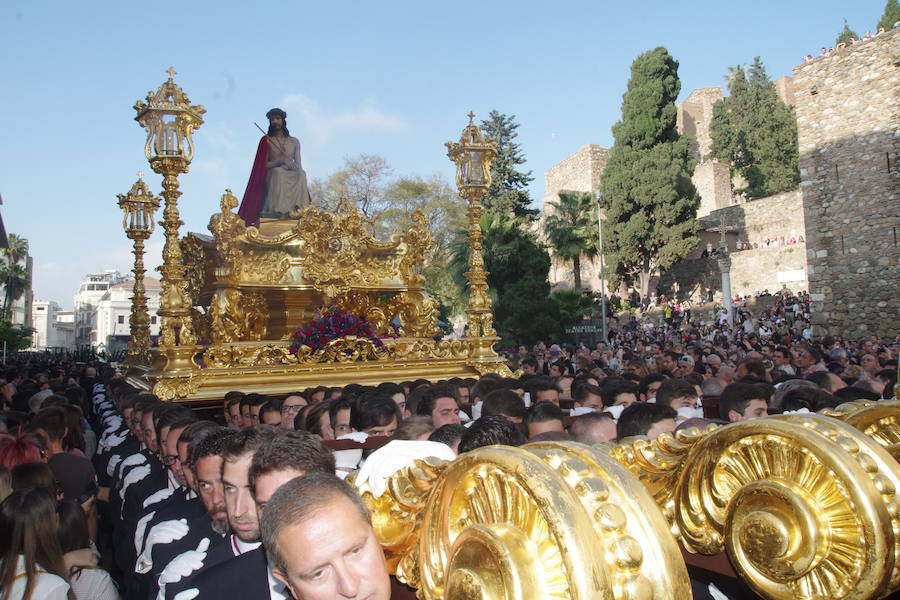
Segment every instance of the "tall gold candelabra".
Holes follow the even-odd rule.
[[[152,235],[154,228],[154,215],[160,204],[160,200],[149,191],[139,174],[139,178],[127,194],[118,194],[118,205],[124,211],[123,224],[127,237],[133,241],[134,245],[133,253],[135,257],[133,270],[135,278],[134,282],[131,311],[129,319],[130,331],[127,365],[131,368],[141,365],[149,365],[150,331],[150,320],[144,283],[145,270],[143,261],[144,251],[144,242]]]
[[[161,224],[164,230],[163,264],[159,268],[161,275],[160,315],[161,319],[160,335],[154,365],[159,373],[165,373],[165,378],[157,378],[153,392],[165,399],[188,395],[194,389],[193,376],[198,369],[192,360],[197,340],[192,321],[192,302],[188,287],[179,239],[179,229],[182,224],[177,204],[180,194],[177,175],[187,172],[194,153],[192,133],[202,125],[205,108],[201,105],[191,105],[189,98],[173,80],[175,70],[168,68],[169,77],[157,90],[148,93],[146,100],[135,102],[136,119],[147,132],[145,154],[153,170],[163,176],[163,197],[165,204]]]
[[[491,182],[490,167],[497,155],[497,145],[486,137],[474,122],[475,115],[469,112],[469,124],[463,129],[459,143],[447,142],[448,156],[456,165],[456,182],[460,194],[468,203],[468,228],[469,260],[468,269],[465,275],[469,284],[469,298],[467,308],[467,337],[473,341],[473,358],[494,357],[493,344],[498,340],[493,325],[492,310],[487,281],[488,272],[484,270],[483,239],[480,222],[482,211],[481,201],[486,195]]]
[[[177,178],[180,173],[186,173],[193,156],[193,131],[202,125],[205,108],[201,105],[191,105],[188,96],[172,81],[176,72],[170,67],[169,78],[154,92],[149,92],[145,102],[135,102],[136,119],[147,131],[145,153],[152,169],[163,176],[163,196],[165,203],[161,224],[165,234],[161,283],[160,315],[162,319],[159,345],[163,347],[194,346],[197,340],[192,325],[190,309],[192,304],[187,289],[178,231],[182,223],[176,201],[181,195]]]

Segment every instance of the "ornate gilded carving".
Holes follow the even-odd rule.
[[[416,209],[411,216],[413,225],[407,229],[404,238],[406,245],[406,251],[400,263],[400,270],[404,281],[410,288],[419,288],[424,285],[425,279],[420,270],[432,243],[432,235],[428,228],[427,219],[423,211]]]
[[[398,360],[413,360],[434,358],[438,359],[459,358],[466,358],[471,354],[472,348],[470,341],[466,340],[443,340],[439,341],[418,339],[414,340],[401,339],[389,344],[394,358]]]
[[[244,282],[275,284],[282,282],[291,265],[291,260],[288,252],[272,250],[265,251],[250,249],[243,252],[238,263],[238,278]]]
[[[475,598],[491,599],[522,598],[600,600],[634,598],[682,599],[691,596],[686,570],[673,538],[666,533],[666,523],[646,491],[621,466],[595,449],[573,443],[532,445],[521,448],[491,446],[463,454],[444,469],[430,494],[420,530],[418,595],[425,600]]]
[[[436,300],[423,290],[412,290],[402,292],[394,296],[388,303],[388,308],[398,320],[400,324],[400,334],[406,337],[428,338],[436,335],[440,332],[437,325],[439,314],[439,306]]]
[[[289,344],[274,342],[265,344],[215,345],[203,351],[201,361],[211,368],[227,368],[251,366],[290,365],[314,365],[320,363],[352,363],[360,361],[385,361],[390,357],[389,349],[376,346],[371,340],[351,337],[334,339],[318,351],[301,345],[295,355],[290,352]]]
[[[298,257],[303,270],[303,278],[328,297],[332,298],[351,289],[355,285],[374,285],[385,278],[386,273],[359,271],[358,264],[366,249],[381,245],[371,236],[372,222],[343,199],[339,204],[335,213],[329,213],[310,206],[301,211],[301,226],[297,230],[297,235],[302,241]]]
[[[349,311],[356,315],[364,317],[373,327],[379,336],[386,336],[392,333],[390,329],[391,320],[393,315],[388,312],[388,308],[379,304],[372,293],[359,290],[352,290],[338,296],[335,300],[335,304],[339,309]]]
[[[899,482],[897,465],[880,446],[850,427],[827,417],[789,415],[745,422],[719,428],[693,444],[684,459],[675,494],[675,521],[687,549],[709,555],[726,549],[742,579],[766,598],[871,598],[896,585],[893,581],[896,546],[894,532],[897,528],[894,494]]]
[[[418,587],[418,544],[425,505],[436,481],[446,467],[446,462],[433,457],[418,460],[388,478],[385,492],[379,497],[374,496],[367,484],[357,485],[354,473],[346,480],[357,487],[363,500],[373,513],[372,521],[377,537],[383,548],[390,572],[395,574],[399,580],[412,587]]]
[[[842,404],[835,409],[822,411],[822,414],[835,417],[854,427],[873,439],[887,449],[894,459],[900,462],[900,401],[894,400],[883,400],[877,402],[861,400]]]
[[[266,333],[268,318],[268,311],[265,299],[260,292],[246,292],[233,288],[220,288],[214,292],[210,307],[210,315],[212,338],[214,343],[218,344],[239,341],[257,341],[263,339]]]
[[[199,389],[201,382],[201,378],[189,376],[190,377],[176,377],[160,379],[154,385],[152,389],[153,393],[162,400],[167,401],[187,397],[193,394]]]

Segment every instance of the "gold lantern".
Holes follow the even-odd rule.
[[[474,358],[484,358],[496,356],[492,346],[498,339],[492,323],[492,313],[487,281],[488,272],[484,270],[483,239],[480,224],[482,209],[481,201],[487,193],[491,182],[490,167],[497,155],[497,146],[492,140],[488,139],[474,122],[475,115],[469,112],[469,123],[463,130],[458,143],[447,142],[448,156],[457,166],[456,180],[460,195],[468,203],[468,224],[469,266],[465,274],[469,284],[469,299],[467,309],[467,337],[472,339]]]
[[[127,363],[129,367],[149,364],[150,332],[150,324],[144,282],[145,271],[143,259],[144,253],[144,243],[154,232],[154,215],[160,204],[160,200],[149,191],[139,174],[139,178],[127,194],[118,194],[118,205],[123,211],[123,227],[127,237],[134,242],[134,281],[131,312],[129,320],[131,338],[128,344],[128,354]]]

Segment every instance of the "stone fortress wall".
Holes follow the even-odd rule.
[[[794,69],[793,89],[799,133],[801,184],[808,245],[807,258],[811,297],[817,323],[830,331],[856,337],[877,332],[891,340],[900,333],[900,310],[896,292],[900,289],[900,147],[900,30],[896,29],[800,65]]]
[[[719,242],[718,225],[723,219],[729,231],[725,238],[732,253],[731,281],[735,293],[745,294],[764,289],[810,290],[818,323],[832,332],[855,336],[876,332],[889,339],[900,334],[900,304],[895,297],[900,285],[900,116],[900,31],[894,30],[795,67],[794,76],[778,78],[773,83],[782,99],[795,107],[799,130],[801,189],[745,203],[734,196],[729,166],[709,160],[698,163],[692,178],[701,196],[701,242],[694,254],[671,270],[681,278],[679,290],[699,289],[708,281],[716,291],[719,279],[701,256],[708,243],[715,247]],[[693,146],[698,160],[710,146],[709,125],[714,101],[722,96],[721,88],[700,88],[677,106],[680,131],[697,139]],[[598,189],[602,170],[592,169],[586,147],[547,171],[546,202],[562,189]],[[554,263],[550,281],[559,287],[572,288],[571,266]],[[596,290],[600,289],[596,272],[584,273],[584,282]],[[662,286],[673,288],[673,276],[663,277]],[[778,239],[778,246],[765,246],[765,241]],[[585,272],[597,266],[585,263]]]
[[[595,144],[586,144],[575,153],[553,166],[545,172],[545,192],[542,198],[542,210],[539,220],[535,223],[534,230],[545,243],[543,236],[545,219],[553,210],[548,203],[558,200],[560,192],[588,192],[596,194],[599,189],[601,177],[609,156],[609,149]],[[571,261],[562,261],[551,252],[551,266],[549,276],[551,285],[570,290],[574,285],[574,270]],[[599,258],[590,259],[583,257],[581,267],[582,285],[593,290],[599,290],[601,286],[599,274],[600,270]]]

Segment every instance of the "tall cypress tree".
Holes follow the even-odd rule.
[[[602,179],[602,190],[606,214],[603,229],[605,257],[610,268],[612,288],[622,281],[628,284],[638,283],[641,295],[647,295],[651,278],[689,254],[698,244],[696,217],[699,196],[690,178],[694,165],[688,140],[677,132],[675,102],[680,90],[678,64],[662,46],[640,55],[632,64],[631,75],[622,103],[622,118],[613,128],[614,142]]]
[[[492,109],[487,120],[482,120],[481,127],[485,134],[498,144],[498,155],[491,167],[492,183],[483,202],[485,212],[507,217],[527,217],[532,220],[538,211],[529,207],[531,201],[527,188],[532,179],[532,171],[520,171],[519,167],[527,162],[519,144],[515,142],[519,125],[515,120],[515,115],[507,115]]]
[[[747,183],[745,188],[737,190],[752,198],[759,198],[794,189],[799,185],[799,154],[796,119],[792,108],[781,101],[758,56],[747,70],[742,67],[732,67],[728,78],[729,96],[715,104],[710,129],[712,144],[710,156],[728,163]]]

